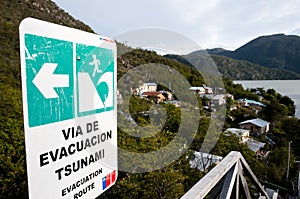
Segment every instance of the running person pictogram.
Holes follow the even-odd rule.
[[[90,65],[94,65],[94,68],[93,75],[91,76],[95,77],[96,73],[101,73],[102,71],[103,70],[99,69],[99,66],[101,63],[99,59],[98,60],[95,54],[93,56],[93,61],[88,64]]]

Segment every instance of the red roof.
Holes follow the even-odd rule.
[[[145,92],[143,93],[142,94],[142,95],[147,96],[157,96],[161,94],[160,92]]]

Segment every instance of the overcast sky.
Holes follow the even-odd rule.
[[[54,0],[58,5],[74,17],[82,21],[91,27],[96,32],[103,35],[111,37],[122,32],[130,31],[135,29],[152,27],[172,30],[183,34],[199,44],[204,49],[208,48],[221,47],[230,50],[234,50],[251,40],[262,35],[268,35],[277,33],[292,34],[300,33],[300,0],[245,0],[241,1],[237,0],[210,0],[206,1],[194,0],[117,0],[89,0],[85,1],[81,0]]]

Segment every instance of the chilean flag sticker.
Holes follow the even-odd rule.
[[[116,170],[113,171],[104,177],[102,179],[102,190],[106,189],[107,188],[113,183],[116,181]]]

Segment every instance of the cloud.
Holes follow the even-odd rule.
[[[88,24],[97,32],[108,36],[112,36],[118,33],[134,29],[148,27],[157,27],[175,30],[189,37],[199,43],[203,48],[222,47],[234,49],[259,36],[267,34],[280,33],[287,33],[299,27],[300,23],[298,16],[300,12],[300,1],[289,1],[283,2],[279,0],[270,1],[266,0],[244,0],[246,1],[228,0],[224,1],[220,0],[203,1],[197,0],[159,0],[145,1],[133,0],[121,1],[113,0],[107,1],[91,0],[87,1],[75,0],[66,0],[62,1],[54,0],[61,6],[72,15]]]

